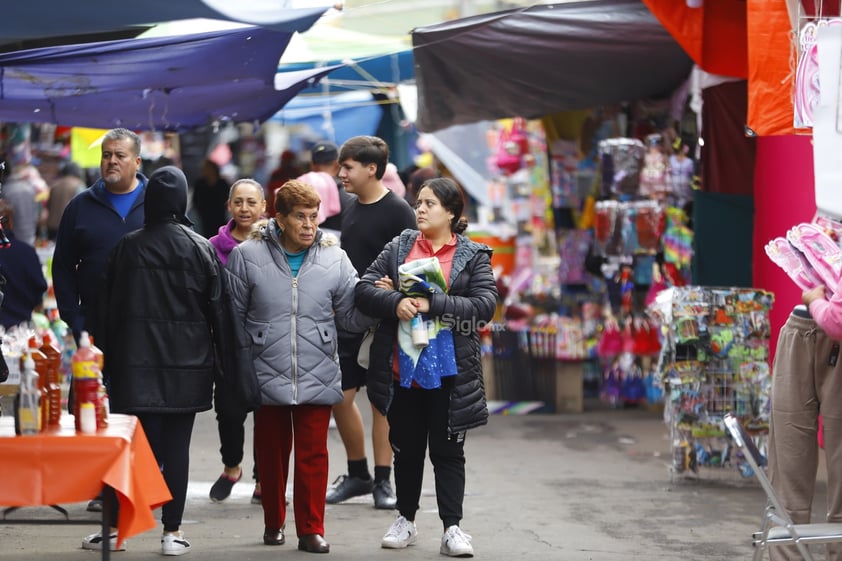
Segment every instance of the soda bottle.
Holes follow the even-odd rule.
[[[82,408],[87,412],[93,408],[95,412],[99,387],[99,380],[100,370],[97,362],[97,358],[92,349],[88,333],[84,331],[80,335],[79,346],[72,356],[71,368],[73,380],[73,389],[74,397],[73,410],[75,418],[75,427],[77,432],[83,432]],[[89,428],[86,424],[85,429]]]
[[[32,335],[28,340],[27,347],[27,352],[21,356],[20,363],[20,371],[24,372],[24,361],[28,355],[33,361],[34,365],[34,369],[38,375],[36,380],[38,384],[36,389],[39,393],[40,410],[39,429],[46,430],[49,413],[49,407],[47,391],[45,385],[49,367],[47,356],[39,349],[38,339]]]
[[[47,427],[58,427],[60,423],[62,404],[61,375],[61,368],[62,354],[60,349],[54,343],[48,331],[43,336],[40,349],[47,358],[48,369],[47,370],[47,377],[44,385],[46,389],[48,406]]]
[[[40,430],[39,424],[41,416],[39,408],[40,402],[40,393],[38,389],[39,381],[39,376],[35,368],[35,362],[27,349],[22,358],[22,365],[19,389],[15,401],[15,428],[17,434],[26,435],[37,434]]]

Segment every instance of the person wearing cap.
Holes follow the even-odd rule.
[[[191,228],[192,222],[186,217],[188,186],[184,173],[175,166],[163,166],[151,175],[145,191],[145,222],[143,228],[122,237],[110,254],[104,270],[102,289],[97,308],[98,345],[104,352],[104,377],[108,386],[111,411],[138,416],[173,499],[161,508],[162,527],[161,550],[162,555],[180,555],[190,551],[191,545],[180,530],[187,494],[189,467],[189,448],[196,413],[211,409],[217,373],[231,370],[219,363],[219,357],[230,356],[234,338],[233,310],[226,286],[224,269],[212,244]],[[102,534],[93,534],[83,540],[83,549],[101,549],[104,541]],[[118,538],[113,528],[109,540],[113,548]]]
[[[325,141],[315,144],[311,151],[311,170],[297,177],[299,181],[306,183],[315,189],[321,200],[318,213],[318,223],[321,229],[326,230],[325,223],[327,219],[335,217],[341,221],[341,213],[342,207],[335,172],[332,173],[323,168],[338,168],[338,149],[332,144]],[[339,234],[339,228],[326,228],[330,233]]]
[[[315,144],[310,151],[311,157],[311,173],[301,175],[298,179],[309,183],[315,187],[322,198],[322,206],[319,211],[325,215],[319,225],[321,230],[335,234],[341,241],[341,224],[344,210],[355,200],[355,196],[347,192],[337,177],[339,166],[338,159],[339,151],[336,145],[327,141],[322,141]],[[340,210],[336,211],[335,202],[327,203],[322,190],[326,192],[329,201],[334,197],[329,188],[330,184],[325,180],[328,176],[334,184]],[[319,174],[317,181],[308,181],[308,177],[312,177],[313,173]],[[331,206],[334,210],[326,213],[323,207]]]

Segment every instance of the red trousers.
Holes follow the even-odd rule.
[[[260,478],[265,528],[274,530],[284,527],[286,519],[285,495],[289,473],[289,458],[294,445],[293,503],[296,532],[299,537],[312,534],[324,535],[324,517],[329,465],[328,460],[327,438],[332,407],[328,405],[299,405],[295,406],[261,406],[255,413],[254,441]]]

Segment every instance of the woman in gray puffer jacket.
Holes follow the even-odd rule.
[[[299,550],[316,553],[328,553],[329,545],[324,538],[324,515],[328,473],[327,435],[332,406],[343,399],[337,348],[337,328],[353,332],[364,332],[374,321],[357,312],[354,306],[354,287],[358,280],[356,271],[335,237],[317,229],[317,218],[320,199],[313,187],[294,179],[284,184],[275,195],[275,217],[253,231],[253,236],[232,250],[227,263],[237,316],[251,340],[251,352],[261,393],[261,405],[255,412],[255,446],[261,479],[265,529],[263,539],[266,545],[284,544],[285,498],[290,454],[294,446],[294,511]]]

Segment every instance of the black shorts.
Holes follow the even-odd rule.
[[[361,367],[357,362],[357,357],[364,334],[340,334],[338,341],[338,348],[339,360],[342,377],[342,391],[353,389],[359,390],[366,385],[367,370]]]

